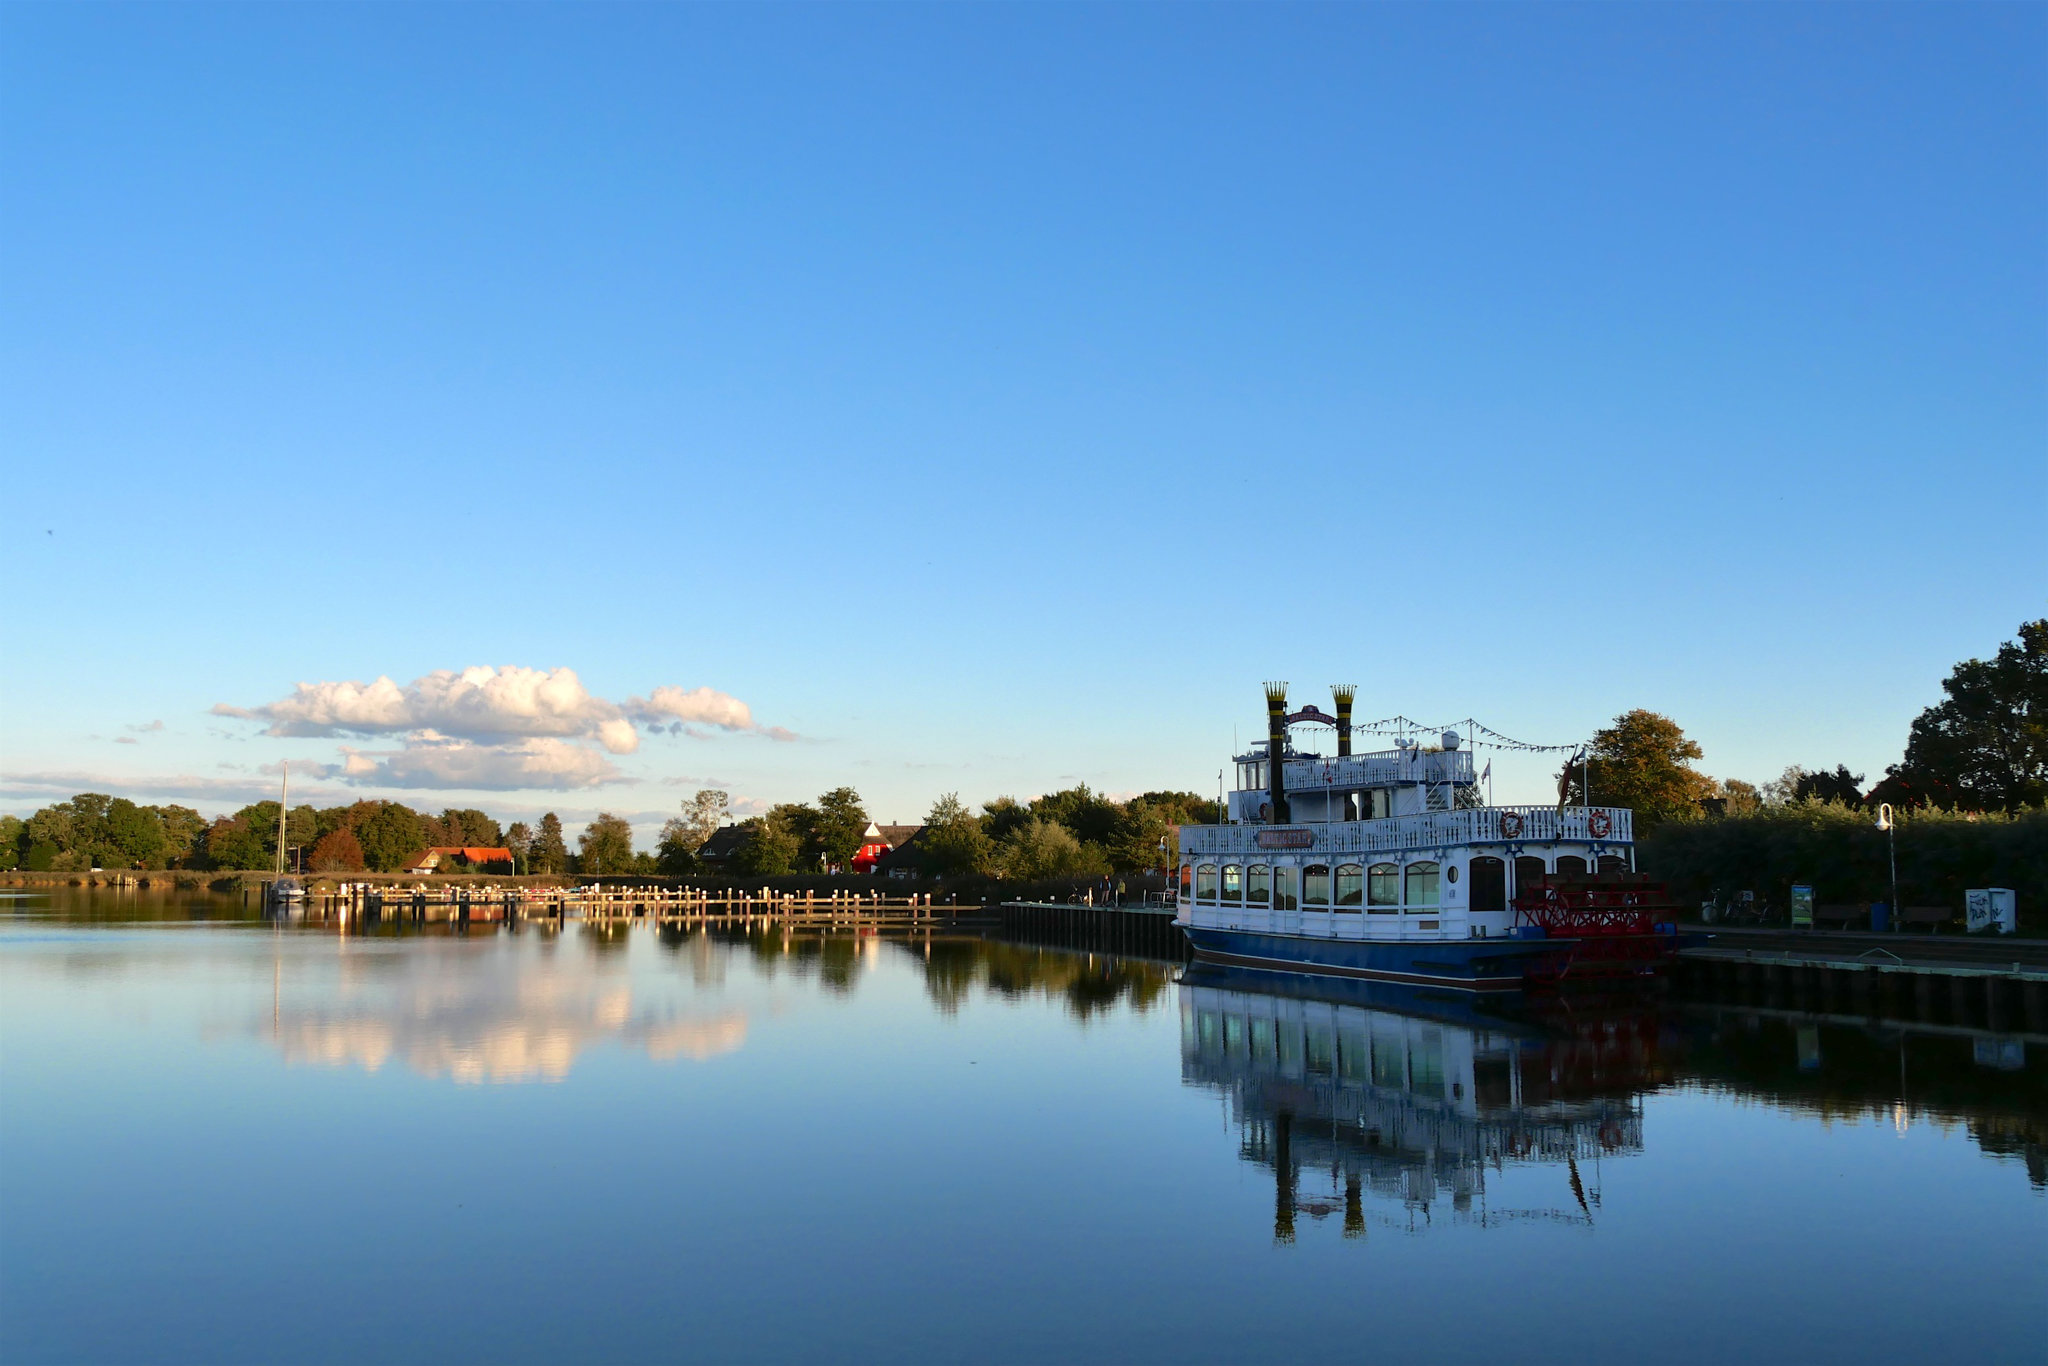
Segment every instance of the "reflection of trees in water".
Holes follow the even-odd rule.
[[[1173,969],[1158,963],[973,939],[932,940],[898,945],[908,951],[923,955],[927,993],[942,1013],[955,1013],[978,987],[1011,1001],[1037,995],[1063,1001],[1069,1013],[1082,1020],[1106,1011],[1126,999],[1141,1013],[1157,1003],[1173,980]]]
[[[744,948],[763,977],[771,979],[779,972],[788,971],[800,978],[815,977],[820,986],[835,994],[850,994],[858,982],[865,946],[875,943],[873,935],[803,933],[771,922],[751,927],[714,927],[697,931],[710,943]]]
[[[1987,1034],[1917,1034],[1909,1028],[1866,1028],[1791,1014],[1771,1015],[1737,1006],[1693,1006],[1682,1017],[1684,1079],[1713,1091],[1769,1102],[1795,1112],[1829,1120],[1962,1125],[1985,1153],[2022,1160],[2034,1186],[2048,1188],[2048,1051],[2038,1045]]]

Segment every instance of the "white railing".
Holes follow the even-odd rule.
[[[1186,854],[1213,855],[1298,852],[1331,853],[1368,853],[1467,845],[1521,845],[1563,842],[1609,845],[1633,843],[1632,813],[1629,809],[1568,807],[1561,813],[1553,806],[1510,806],[1423,813],[1365,822],[1306,823],[1284,826],[1243,824],[1180,827],[1181,850]]]
[[[1341,757],[1288,759],[1284,764],[1285,787],[1290,791],[1330,789],[1347,790],[1396,786],[1412,783],[1471,785],[1474,781],[1473,753],[1466,750],[1433,752],[1392,750]]]

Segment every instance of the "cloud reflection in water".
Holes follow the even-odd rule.
[[[611,1040],[642,1050],[654,1062],[703,1061],[741,1049],[747,1036],[748,1018],[741,1010],[677,1013],[669,1009],[635,1005],[634,985],[581,959],[498,952],[483,954],[412,952],[384,962],[376,973],[345,971],[319,1005],[294,1007],[285,989],[270,1029],[287,1063],[380,1069],[395,1057],[419,1075],[465,1083],[557,1082],[565,1078],[582,1052]]]

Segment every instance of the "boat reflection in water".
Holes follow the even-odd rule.
[[[1365,1235],[1370,1201],[1377,1219],[1417,1231],[1440,1217],[1484,1225],[1533,1219],[1590,1222],[1599,1203],[1598,1163],[1643,1151],[1641,1091],[1659,1080],[1654,1015],[1622,1012],[1563,1036],[1492,1011],[1481,997],[1379,984],[1285,979],[1198,964],[1185,973],[1180,991],[1183,1082],[1228,1096],[1245,1159],[1273,1169],[1275,1184],[1274,1237],[1292,1242],[1298,1215],[1325,1218],[1341,1210],[1345,1237]],[[1488,1189],[1517,1166],[1555,1168],[1557,1201],[1538,1207],[1505,1207]]]

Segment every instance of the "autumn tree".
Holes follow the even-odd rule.
[[[1612,726],[1596,732],[1587,750],[1584,766],[1572,763],[1561,777],[1561,793],[1568,804],[1587,804],[1586,780],[1589,769],[1593,803],[1631,809],[1639,832],[1664,821],[1700,814],[1701,802],[1716,795],[1714,781],[1690,766],[1704,754],[1672,719],[1639,708],[1619,716]]]
[[[337,828],[321,836],[312,846],[308,866],[313,873],[354,872],[364,868],[364,852],[354,833],[346,828]]]
[[[1911,726],[1904,756],[1870,794],[1870,799],[1902,807],[1932,805],[1972,811],[2014,810],[2048,801],[2048,618],[2022,623],[2016,640],[2002,644],[1993,659],[1960,662],[1943,683],[1944,700],[1924,710]]]

